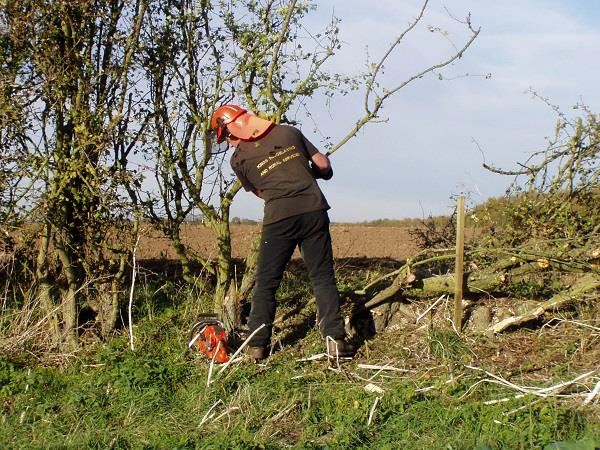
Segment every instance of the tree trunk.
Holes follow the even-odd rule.
[[[262,235],[259,234],[252,242],[245,262],[245,270],[239,288],[237,286],[237,279],[230,286],[229,291],[225,299],[224,305],[225,315],[231,323],[231,329],[239,328],[241,321],[241,310],[240,306],[243,302],[247,301],[254,287],[256,276],[256,271],[260,244]]]
[[[453,295],[456,277],[452,274],[417,279],[413,276],[407,278],[407,271],[401,271],[391,285],[378,293],[365,304],[365,308],[370,309],[391,300],[400,295],[404,297],[420,298],[433,297],[444,294]],[[465,274],[465,281],[464,294],[478,294],[482,292],[497,292],[511,283],[517,282],[533,274],[541,272],[537,263],[528,263],[509,270],[497,272],[490,270]]]
[[[186,249],[184,245],[181,241],[179,234],[179,228],[177,225],[177,231],[171,234],[170,238],[175,250],[177,256],[182,267],[182,276],[185,282],[191,285],[194,285],[195,279],[192,272],[190,260],[187,254]]]
[[[54,303],[51,292],[51,283],[49,279],[48,260],[49,244],[50,240],[51,228],[50,224],[45,223],[42,232],[38,252],[36,268],[36,277],[39,287],[39,297],[41,306],[44,314],[49,322],[52,335],[52,340],[53,344],[59,344],[61,336],[57,309]]]
[[[61,305],[63,324],[62,334],[64,342],[68,351],[76,349],[78,345],[78,295],[81,287],[79,280],[78,271],[73,261],[73,255],[65,249],[62,243],[57,242],[56,245],[58,255],[62,265],[62,271],[67,281],[67,288],[62,290],[61,301]]]
[[[98,314],[97,320],[100,324],[100,328],[101,336],[106,339],[115,328],[118,316],[119,308],[119,298],[122,291],[122,286],[124,274],[127,266],[127,259],[125,255],[121,255],[120,258],[118,271],[114,276],[110,284],[110,291],[108,292],[101,293],[101,302]]]
[[[246,258],[245,271],[238,293],[238,303],[248,300],[256,282],[256,272],[257,268],[260,245],[262,237],[262,234],[258,234],[252,242],[249,252]]]
[[[218,264],[216,272],[217,276],[214,297],[214,310],[218,313],[226,328],[232,330],[237,322],[235,302],[230,300],[227,295],[231,282],[231,269],[232,265],[231,254],[231,237],[229,223],[224,221],[215,226],[215,230],[217,234],[218,248]]]

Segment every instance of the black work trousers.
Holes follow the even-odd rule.
[[[252,337],[250,345],[267,347],[270,343],[276,307],[275,295],[281,281],[286,265],[298,245],[311,281],[316,299],[318,324],[323,337],[329,336],[335,339],[342,339],[345,335],[343,320],[340,313],[339,300],[333,268],[333,258],[328,214],[324,209],[290,217],[274,223],[263,226],[255,286],[248,323],[251,333],[263,324],[266,325]]]

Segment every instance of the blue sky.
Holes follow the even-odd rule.
[[[431,0],[422,24],[436,26],[448,31],[448,38],[458,46],[466,36],[465,30],[448,16],[445,7],[457,18],[464,18],[469,11],[473,25],[482,29],[479,37],[460,61],[444,71],[445,82],[431,76],[405,87],[385,106],[386,123],[368,125],[361,133],[332,156],[335,178],[320,184],[331,206],[331,220],[357,222],[382,218],[418,217],[450,213],[453,204],[451,196],[461,193],[467,194],[472,203],[480,203],[489,197],[502,195],[512,179],[490,173],[481,167],[482,161],[508,169],[525,160],[531,153],[545,148],[546,138],[553,133],[556,117],[553,110],[527,92],[532,89],[568,113],[576,113],[570,107],[582,100],[596,113],[600,112],[600,1],[568,0],[456,0],[450,1]],[[330,70],[356,74],[365,66],[366,48],[373,59],[380,56],[388,45],[418,13],[422,1],[381,0],[374,2],[363,0],[318,0],[319,7],[306,24],[307,28],[318,31],[334,11],[341,20],[342,50],[338,51]],[[386,66],[384,82],[390,88],[420,70],[438,62],[451,51],[451,44],[441,36],[421,29],[408,38]],[[314,98],[310,108],[321,132],[331,136],[333,142],[342,137],[361,114],[363,95],[358,93],[326,105],[323,98]],[[262,218],[262,202],[250,194],[240,192],[232,208],[232,216],[256,219]],[[309,120],[301,128],[316,145],[323,145]],[[490,73],[491,79],[481,76]]]

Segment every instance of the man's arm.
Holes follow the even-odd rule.
[[[329,159],[327,155],[320,152],[298,129],[299,134],[305,146],[306,153],[310,158],[310,167],[312,174],[315,179],[322,179],[327,180],[332,179],[333,173]]]

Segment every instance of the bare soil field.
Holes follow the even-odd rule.
[[[419,251],[407,227],[395,227],[352,225],[337,225],[333,224],[331,229],[334,258],[379,258],[399,260],[403,260]],[[216,240],[211,230],[199,224],[185,224],[182,230],[183,241],[201,256],[209,258],[216,256]],[[176,259],[175,251],[168,240],[156,231],[151,231],[144,234],[140,241],[137,256],[141,259]],[[232,237],[232,257],[237,258],[244,258],[247,254],[253,239],[259,234],[261,229],[260,225],[232,225],[231,229]],[[298,251],[294,257],[299,257]]]

